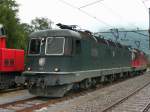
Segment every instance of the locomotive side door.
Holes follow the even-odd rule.
[[[72,39],[72,52],[71,65],[73,70],[78,71],[82,70],[82,44],[81,40],[73,38]]]

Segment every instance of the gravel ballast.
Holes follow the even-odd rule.
[[[145,75],[143,75],[136,77],[130,79],[113,85],[103,88],[97,90],[93,92],[88,93],[82,96],[76,97],[72,99],[55,104],[51,105],[48,107],[43,108],[39,110],[36,110],[36,112],[99,112],[106,108],[107,107],[111,105],[115,102],[128,95],[132,92],[141,87],[145,84],[149,82],[150,80],[150,73],[145,73]]]

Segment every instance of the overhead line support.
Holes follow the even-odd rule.
[[[150,7],[149,10],[149,27],[148,31],[149,37],[149,51],[150,49]]]

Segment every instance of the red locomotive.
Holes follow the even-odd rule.
[[[6,48],[6,38],[5,31],[2,25],[0,25],[0,89],[5,89],[10,87],[14,85],[15,85],[15,78],[16,76],[20,76],[21,74],[24,70],[24,50],[14,49],[12,49]]]
[[[147,58],[144,52],[141,51],[137,49],[133,49],[132,52],[132,62],[131,63],[132,67],[137,69],[143,67],[143,69],[146,65],[147,67],[148,62]]]

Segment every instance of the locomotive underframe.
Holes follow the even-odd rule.
[[[52,97],[61,97],[67,92],[72,89],[74,84],[77,83],[79,83],[86,79],[90,79],[94,78],[101,77],[99,82],[103,82],[108,75],[112,76],[115,74],[133,73],[138,73],[143,72],[146,68],[147,67],[135,68],[128,67],[124,67],[122,68],[105,69],[93,70],[84,71],[68,72],[35,72],[27,71],[23,73],[26,77],[27,75],[29,79],[29,92],[35,95],[41,96]]]
[[[16,85],[15,81],[15,77],[20,75],[22,73],[16,72],[0,72],[0,89],[7,89]]]

